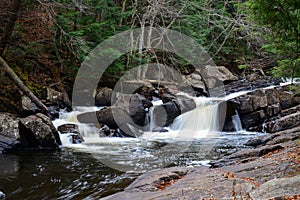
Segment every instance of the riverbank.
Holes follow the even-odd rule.
[[[142,175],[122,192],[116,194],[103,199],[132,199],[162,199],[166,200],[177,199],[300,199],[300,139],[300,126],[294,128],[279,132],[259,137],[248,142],[248,145],[256,146],[251,148],[245,149],[232,154],[212,163],[210,167],[203,166],[199,167],[175,167],[150,171]]]

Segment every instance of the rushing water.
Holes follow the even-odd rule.
[[[6,194],[7,199],[97,199],[114,193],[120,191],[132,182],[142,171],[133,171],[123,172],[112,168],[102,163],[101,159],[106,159],[110,156],[116,162],[122,162],[133,163],[134,159],[138,160],[140,156],[146,155],[160,148],[168,143],[168,139],[158,139],[146,142],[142,139],[131,139],[126,140],[118,139],[111,139],[115,141],[92,144],[87,144],[85,148],[64,147],[60,152],[52,153],[40,153],[24,152],[17,155],[0,155],[0,190]],[[193,141],[189,148],[178,158],[170,162],[168,166],[196,166],[204,164],[209,164],[209,160],[214,160],[222,157],[243,147],[244,142],[255,135],[251,134],[240,133],[236,134],[223,133],[216,138],[204,138]],[[209,153],[199,151],[204,144],[213,146]],[[167,158],[158,157],[157,164]],[[177,140],[178,148],[180,148],[180,144],[186,141]]]
[[[29,152],[21,152],[16,155],[0,155],[0,190],[6,194],[7,199],[98,199],[122,190],[127,186],[140,174],[148,170],[171,166],[190,166],[209,165],[210,160],[215,160],[244,147],[243,143],[257,134],[242,131],[238,115],[233,116],[236,132],[230,133],[221,133],[218,118],[218,103],[212,104],[205,102],[202,106],[199,100],[196,110],[180,115],[169,128],[169,132],[161,133],[146,132],[141,138],[99,138],[98,129],[92,126],[81,124],[77,121],[76,116],[81,113],[99,109],[100,108],[81,108],[70,113],[62,113],[60,119],[54,120],[54,125],[58,126],[65,123],[75,123],[79,125],[80,133],[85,137],[85,142],[81,144],[71,144],[67,134],[61,135],[63,146],[60,152],[50,153],[41,152],[37,153]],[[151,126],[156,126],[152,122]]]

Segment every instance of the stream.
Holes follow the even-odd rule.
[[[60,152],[20,152],[14,155],[0,155],[0,190],[6,194],[6,199],[93,199],[98,199],[121,191],[136,179],[138,175],[153,169],[175,166],[185,166],[196,167],[202,165],[209,165],[210,161],[219,159],[238,150],[245,148],[244,143],[251,138],[263,133],[243,132],[238,115],[232,117],[236,132],[219,132],[218,113],[218,105],[205,103],[199,103],[197,108],[176,118],[171,126],[167,128],[169,132],[145,132],[141,138],[134,138],[99,137],[98,128],[85,124],[80,124],[75,116],[82,113],[96,110],[100,108],[80,108],[70,113],[62,112],[59,119],[52,122],[56,127],[65,123],[73,123],[78,125],[81,134],[86,142],[79,144],[71,144],[69,134],[61,134],[62,147]]]

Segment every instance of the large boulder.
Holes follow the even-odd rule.
[[[296,112],[296,113],[291,114],[272,121],[267,123],[266,126],[267,132],[271,132],[272,133],[289,129],[295,127],[300,126],[300,112]]]
[[[173,100],[173,101],[177,106],[179,109],[181,114],[185,113],[192,110],[196,108],[196,104],[194,99],[193,98],[186,95],[176,95],[176,99]]]
[[[33,114],[37,111],[40,109],[36,106],[36,104],[32,102],[30,98],[26,96],[22,96],[21,101],[22,113],[27,114]]]
[[[202,68],[201,67],[201,72],[202,76],[204,79],[204,81],[208,87],[209,89],[213,88],[217,86],[219,86],[220,83],[218,82],[224,82],[226,83],[238,80],[238,77],[234,76],[226,67],[222,66],[209,66],[209,65]]]
[[[111,105],[111,101],[112,95],[113,92],[111,88],[103,87],[105,88],[101,88],[97,89],[97,92],[95,98],[95,105],[98,106],[109,106]]]
[[[100,123],[108,126],[110,130],[106,130],[106,129],[99,133],[105,133],[101,135],[112,136],[122,136],[139,137],[142,133],[141,129],[143,129],[143,127],[137,125],[133,120],[129,114],[123,107],[117,106],[110,106],[112,107],[107,107],[101,110],[96,112],[97,118]]]
[[[62,134],[66,134],[67,136],[67,137],[72,144],[78,144],[84,142],[84,139],[81,134],[80,134],[78,125],[74,124],[64,124],[57,127],[58,131]]]
[[[251,103],[252,103],[253,110],[256,110],[267,107],[268,105],[268,100],[264,90],[258,89],[260,90],[256,90],[250,93],[252,101]]]
[[[208,92],[206,90],[205,82],[204,84],[203,79],[201,74],[201,70],[198,69],[196,70],[192,73],[188,75],[184,76],[184,81],[195,89],[203,93],[204,93]]]
[[[171,125],[176,117],[178,117],[181,113],[179,109],[175,103],[173,102],[168,102],[161,105],[157,106],[154,107],[153,112],[153,119],[155,122],[155,126],[160,127],[165,127]]]
[[[99,122],[97,116],[96,111],[94,112],[88,112],[79,114],[76,116],[77,120],[81,123],[88,124],[92,124],[97,125]]]
[[[265,115],[264,111],[262,110],[260,110],[246,115],[242,115],[241,117],[241,120],[244,128],[245,126],[248,130],[251,126],[252,127],[262,126],[262,124],[266,118]]]
[[[96,115],[99,123],[107,125],[108,127],[113,129],[118,128],[118,123],[124,123],[121,121],[116,122],[114,115],[117,116],[123,116],[123,119],[128,118],[129,114],[127,112],[123,107],[117,106],[113,106],[109,107],[106,107],[98,111],[96,111]]]
[[[145,124],[146,113],[146,109],[150,108],[153,105],[150,100],[141,95],[137,94],[127,95],[129,94],[120,94],[115,98],[117,98],[116,102],[114,105],[114,106],[121,107],[126,110],[128,114],[129,114],[133,121],[135,123],[140,126],[144,126]]]
[[[8,113],[0,113],[0,153],[1,153],[17,148],[20,144],[20,140],[19,142],[20,137],[19,132],[19,120],[15,115]]]
[[[298,199],[297,196],[299,197],[300,176],[293,176],[295,177],[273,179],[264,183],[258,188],[254,190],[251,191],[249,195],[251,199]],[[286,198],[289,196],[294,196],[294,198]]]
[[[18,118],[14,115],[7,113],[0,113],[0,152],[5,152],[14,150],[27,148],[30,149],[57,149],[61,143],[58,132],[57,131],[48,117],[40,113],[23,118]]]
[[[48,117],[40,113],[39,113],[35,115],[31,115],[25,118],[21,118],[20,121],[19,126],[20,132],[20,139],[22,146],[22,147],[29,148],[53,149],[57,149],[58,147],[61,143],[58,132],[56,130],[52,123]]]

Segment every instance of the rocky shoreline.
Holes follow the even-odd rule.
[[[170,168],[153,170],[142,175],[122,192],[110,196],[102,199],[108,200],[111,199],[121,199],[126,200],[143,199],[147,200],[154,199],[168,200],[175,199],[253,199],[300,199],[300,139],[300,126],[294,128],[279,132],[262,136],[252,140],[246,144],[255,147],[242,150],[225,157],[220,160],[212,162],[210,167],[203,166],[199,167],[174,167]]]

